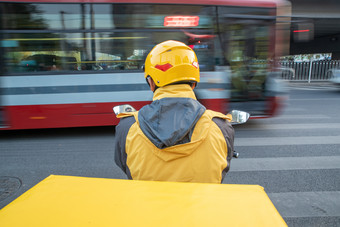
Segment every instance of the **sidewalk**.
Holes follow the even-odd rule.
[[[308,81],[287,81],[288,86],[292,88],[297,88],[314,89],[337,89],[337,86],[332,83],[328,81],[311,81],[309,84]]]
[[[330,81],[326,80],[324,81],[311,81],[310,83],[307,81],[287,81],[290,86],[333,86],[333,85]]]

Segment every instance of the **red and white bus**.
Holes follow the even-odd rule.
[[[143,76],[142,66],[147,54],[155,44],[171,39],[181,41],[193,48],[198,57],[201,73],[201,82],[195,90],[198,98],[207,108],[226,113],[231,109],[240,109],[250,112],[253,117],[269,117],[274,115],[278,108],[282,91],[271,69],[270,61],[281,55],[283,50],[288,50],[287,44],[289,39],[289,3],[283,0],[108,0],[10,0],[4,1],[0,0],[0,125],[1,129],[26,129],[114,125],[118,123],[112,111],[113,106],[127,103],[139,109],[152,100],[152,94]]]

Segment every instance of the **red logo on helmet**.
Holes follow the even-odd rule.
[[[195,61],[191,64],[197,69],[198,69],[199,65],[198,62]]]
[[[154,67],[164,72],[173,67],[170,63],[166,63],[168,64],[160,65],[159,66],[158,64]]]

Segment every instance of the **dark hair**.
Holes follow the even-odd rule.
[[[190,86],[191,88],[194,84],[196,88],[197,86],[197,82],[195,81],[180,81],[172,83],[165,85],[165,86],[178,84],[186,84]],[[150,85],[148,81],[148,77],[149,78],[153,79],[152,78],[149,74],[146,78],[146,81],[150,88]],[[154,92],[159,88],[155,83],[155,88]]]

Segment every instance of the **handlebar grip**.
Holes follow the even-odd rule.
[[[234,151],[233,154],[233,158],[238,158],[239,157],[239,153]]]

